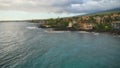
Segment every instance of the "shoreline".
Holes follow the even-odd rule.
[[[112,30],[108,31],[102,30],[94,30],[96,29],[89,30],[85,30],[81,29],[77,30],[76,29],[72,29],[66,28],[68,29],[55,28],[45,28],[39,27],[37,28],[47,29],[51,29],[53,31],[69,31],[73,32],[76,31],[80,31],[93,32],[103,33],[107,33],[115,35],[120,35],[120,30]]]

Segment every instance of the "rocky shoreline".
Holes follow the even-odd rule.
[[[55,28],[47,27],[49,28],[45,27],[40,27],[38,28],[48,29],[52,29],[54,31],[80,31],[93,32],[104,33],[108,33],[116,35],[120,35],[120,30],[108,30],[110,31],[102,30],[98,30],[94,29],[90,30],[76,29],[72,28]]]

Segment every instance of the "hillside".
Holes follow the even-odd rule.
[[[101,15],[113,13],[119,13],[120,12],[120,8],[116,8],[112,9],[103,11],[96,12],[85,14],[86,15]]]

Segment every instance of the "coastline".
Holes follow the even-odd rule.
[[[50,31],[69,31],[74,32],[75,31],[79,31],[92,32],[103,33],[107,33],[115,35],[120,35],[120,30],[108,30],[110,31],[102,30],[95,30],[97,29],[87,30],[80,29],[78,30],[79,29],[67,28],[63,28],[65,29],[60,28],[56,28],[48,27],[50,28],[44,27],[37,27],[39,28],[46,29],[50,29]]]

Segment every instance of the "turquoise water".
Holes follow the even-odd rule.
[[[102,33],[98,33],[90,32],[92,33],[84,32],[75,32],[65,31],[67,32],[61,31],[56,31],[50,32],[52,31],[47,31],[47,29],[44,29],[36,28],[36,24],[24,22],[7,22],[5,23],[0,23],[0,68],[120,68],[120,36],[115,36],[110,34]]]

